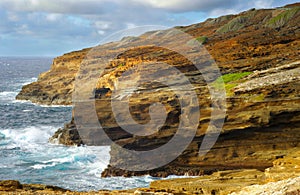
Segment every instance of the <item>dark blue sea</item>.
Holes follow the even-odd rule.
[[[51,58],[28,58],[0,57],[0,162],[0,180],[18,180],[23,183],[34,183],[52,185],[58,186],[67,189],[79,191],[86,191],[104,189],[124,189],[140,187],[147,187],[151,181],[159,179],[148,176],[127,178],[120,177],[104,178],[100,177],[101,173],[107,165],[109,161],[109,147],[95,147],[91,146],[77,147],[68,147],[50,144],[48,140],[58,128],[71,119],[71,107],[52,107],[42,106],[23,101],[16,101],[15,97],[21,89],[23,85],[36,81],[39,74],[49,69],[52,62]]]

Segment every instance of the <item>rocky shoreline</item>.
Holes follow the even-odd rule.
[[[219,171],[212,174],[199,177],[190,178],[172,179],[155,181],[150,184],[149,188],[142,188],[126,190],[113,190],[115,191],[104,190],[89,192],[75,192],[57,187],[37,184],[21,184],[17,181],[0,181],[0,193],[17,194],[27,194],[31,193],[38,194],[91,194],[112,195],[116,194],[133,195],[131,194],[138,195],[142,194],[147,195],[162,195],[185,194],[206,194],[204,195],[217,194],[223,195],[228,194],[259,194],[263,193],[268,194],[272,194],[277,193],[289,195],[295,194],[299,194],[300,190],[300,169],[299,165],[300,161],[300,150],[294,149],[285,157],[279,158],[273,162],[273,166],[268,168],[264,171],[260,171],[256,169],[244,169],[223,171]]]
[[[176,28],[200,40],[216,63],[221,71],[222,77],[214,78],[214,73],[209,74],[211,80],[205,79],[202,73],[209,70],[210,58],[197,64],[202,68],[197,70],[193,64],[182,56],[165,49],[147,45],[145,39],[156,36],[155,41],[172,37],[172,30],[145,33],[139,37],[127,37],[118,42],[109,43],[93,49],[86,49],[66,54],[55,59],[50,70],[40,75],[38,81],[23,87],[16,99],[29,100],[35,103],[45,104],[72,105],[72,95],[74,91],[76,75],[80,70],[83,78],[88,78],[95,67],[86,70],[80,69],[80,65],[93,65],[94,61],[88,58],[99,56],[106,58],[116,55],[118,56],[107,64],[105,70],[99,79],[91,96],[98,120],[107,136],[118,145],[130,150],[150,150],[166,144],[173,136],[180,123],[180,102],[177,96],[164,86],[153,82],[144,86],[139,86],[130,100],[130,110],[134,120],[144,125],[150,121],[149,106],[155,102],[159,102],[166,106],[167,118],[160,132],[150,136],[134,136],[124,131],[116,122],[111,104],[112,92],[116,91],[115,86],[120,82],[117,78],[130,69],[135,70],[125,78],[135,82],[134,78],[145,78],[154,73],[150,68],[146,74],[135,69],[142,62],[150,67],[153,61],[169,64],[183,73],[193,85],[198,98],[200,109],[199,125],[195,136],[191,143],[179,157],[163,167],[147,171],[127,171],[120,168],[135,160],[134,156],[124,159],[123,152],[116,147],[112,147],[110,165],[102,174],[103,177],[118,176],[150,175],[160,177],[176,174],[180,175],[201,176],[196,178],[181,179],[152,182],[149,189],[140,189],[123,193],[143,194],[143,190],[149,193],[200,194],[226,194],[236,192],[242,194],[249,190],[246,186],[256,184],[263,184],[300,177],[299,163],[300,133],[300,60],[299,55],[300,41],[300,10],[299,3],[281,8],[258,10],[253,9],[236,15],[230,15],[208,20],[202,23],[189,26]],[[98,145],[93,140],[102,140],[101,136],[90,131],[84,135],[78,129],[91,118],[84,116],[91,104],[74,106],[72,120],[54,134],[50,142],[68,145]],[[208,86],[213,87],[216,91],[220,90],[220,80],[225,82],[226,98],[226,111],[223,128],[217,142],[205,156],[198,155],[201,144],[211,124],[209,131],[215,131],[219,123],[223,123],[221,115],[210,116],[216,106],[220,111],[224,105],[211,99]],[[287,194],[299,193],[299,189],[293,184],[289,191],[283,192]],[[196,108],[194,104],[184,104],[183,110]],[[180,81],[176,81],[178,88],[184,92],[184,84]],[[24,190],[21,184],[11,183],[17,186],[13,191]],[[104,191],[99,194],[120,193]],[[191,55],[200,55],[191,49]],[[81,89],[83,94],[85,88],[84,84]],[[138,45],[132,49],[130,45]],[[78,110],[83,114],[78,116]],[[294,180],[299,185],[299,179]],[[80,118],[81,124],[76,123]],[[175,47],[170,43],[169,47]],[[287,187],[290,181],[286,181]]]

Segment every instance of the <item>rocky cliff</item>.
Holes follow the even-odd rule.
[[[188,26],[176,28],[189,34],[204,44],[209,53],[217,63],[223,73],[261,70],[297,60],[299,55],[299,26],[298,22],[300,5],[296,4],[276,9],[258,10],[253,9],[236,15],[229,15],[211,19],[207,19],[205,22]],[[25,100],[29,100],[36,103],[45,104],[72,104],[72,94],[75,75],[78,71],[82,61],[87,55],[90,49],[86,49],[69,53],[55,59],[49,71],[40,75],[37,82],[24,86],[16,99]],[[154,49],[140,48],[127,55],[121,55],[119,61],[132,60],[139,59],[148,60],[157,59],[165,62],[171,59],[168,54],[161,53],[160,49]],[[124,38],[121,42],[137,42],[143,37],[161,33],[159,32],[148,32],[143,36],[135,38]],[[107,44],[100,47],[107,50],[107,54],[118,48],[113,45]]]
[[[300,6],[296,4],[276,9],[251,10],[238,14],[209,19],[202,23],[168,30],[145,33],[139,37],[128,37],[116,42],[110,43],[90,49],[69,53],[55,59],[50,70],[40,76],[37,82],[24,86],[17,99],[24,99],[43,104],[71,104],[75,83],[75,77],[78,72],[82,82],[75,93],[87,94],[79,97],[92,100],[84,104],[75,104],[81,100],[75,98],[74,119],[50,139],[65,144],[96,144],[103,139],[103,134],[98,134],[97,129],[89,129],[86,134],[77,131],[92,118],[89,108],[94,107],[97,120],[101,125],[105,133],[117,146],[112,148],[110,166],[103,172],[103,176],[122,175],[126,176],[146,174],[157,176],[166,176],[170,174],[187,175],[198,175],[209,174],[219,170],[255,168],[259,170],[272,166],[273,161],[300,147],[300,101],[299,97],[300,63],[299,53],[300,39]],[[122,158],[123,153],[118,146],[131,150],[147,151],[162,147],[175,136],[185,109],[190,111],[188,118],[198,117],[194,110],[198,107],[193,102],[182,102],[182,98],[158,81],[140,83],[133,91],[125,91],[117,97],[125,98],[130,95],[129,99],[130,117],[140,124],[146,124],[157,115],[156,120],[160,119],[160,113],[150,116],[151,104],[158,102],[165,106],[166,120],[159,130],[149,136],[137,136],[125,131],[117,121],[113,111],[124,109],[120,106],[115,108],[111,104],[113,95],[117,93],[119,85],[130,86],[140,78],[149,81],[158,72],[153,72],[154,65],[160,69],[162,75],[172,67],[180,71],[192,85],[200,108],[199,124],[193,140],[180,156],[161,168],[139,172],[123,170],[115,167],[125,167],[136,160],[136,156],[126,156],[126,159]],[[212,98],[210,92],[211,87],[222,95],[222,89],[226,90],[226,112],[220,137],[211,150],[204,156],[199,156],[198,153],[206,133],[213,133],[223,121],[223,117],[212,112],[221,110],[224,105]],[[192,48],[187,52],[191,57],[211,55],[194,63],[178,53],[169,49],[191,44],[177,34],[177,30],[191,35],[208,50],[200,52]],[[183,93],[188,87],[179,79],[170,84]],[[209,68],[210,64],[217,64],[222,74],[221,78]],[[104,65],[104,71],[99,75],[95,67],[99,64]],[[89,78],[96,78],[97,80],[92,87],[87,85]],[[122,125],[131,128],[134,123],[125,116],[130,122]],[[113,58],[110,62],[103,59]],[[160,46],[162,40],[167,42]],[[150,127],[146,132],[152,132]],[[163,155],[157,157],[164,159]],[[149,39],[154,40],[149,44]]]

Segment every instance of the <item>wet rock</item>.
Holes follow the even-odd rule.
[[[49,137],[49,142],[55,144],[61,144],[69,146],[79,146],[83,144],[83,142],[76,128],[75,124],[71,123],[69,124],[65,124],[64,128],[58,129],[55,133],[50,139]]]
[[[19,181],[9,180],[5,181],[0,181],[0,191],[14,191],[18,189],[22,189],[22,186]]]

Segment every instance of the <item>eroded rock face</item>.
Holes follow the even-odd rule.
[[[83,143],[82,139],[81,139],[77,129],[76,130],[76,125],[72,122],[68,124],[65,124],[64,128],[62,128],[56,131],[54,135],[49,139],[49,142],[55,144],[61,144],[69,146],[79,146],[83,144]]]
[[[172,38],[172,30],[153,32],[148,33],[136,38],[126,38],[118,42],[105,44],[94,49],[70,53],[56,59],[50,71],[41,75],[38,82],[24,87],[17,98],[31,100],[38,103],[53,104],[70,104],[76,74],[83,59],[88,56],[83,64],[91,69],[80,69],[82,82],[94,77],[98,79],[93,90],[89,90],[88,82],[83,82],[78,91],[85,98],[90,98],[91,102],[75,106],[73,118],[72,122],[63,129],[58,131],[52,139],[68,145],[77,145],[82,143],[90,145],[106,145],[112,143],[105,140],[101,129],[91,128],[76,134],[76,129],[82,128],[82,124],[88,123],[92,119],[91,108],[96,110],[96,123],[100,123],[106,135],[118,145],[131,150],[151,150],[162,146],[172,139],[178,128],[182,114],[181,109],[190,111],[192,119],[195,108],[195,104],[188,102],[180,103],[180,98],[166,86],[158,82],[147,82],[138,86],[133,92],[129,90],[118,96],[121,100],[128,95],[130,115],[134,120],[129,122],[124,126],[133,127],[134,121],[140,124],[146,124],[152,119],[149,115],[150,106],[157,101],[166,107],[166,123],[156,132],[148,136],[136,136],[123,130],[116,120],[111,103],[111,98],[117,90],[116,85],[120,83],[126,86],[136,82],[136,78],[146,78],[154,74],[151,69],[138,72],[141,62],[149,67],[156,64],[152,62],[165,63],[178,70],[185,75],[193,86],[192,90],[197,94],[200,111],[199,125],[195,137],[191,143],[180,156],[167,165],[154,170],[137,172],[123,170],[115,167],[121,167],[136,161],[135,157],[123,159],[124,152],[116,147],[112,147],[110,166],[103,172],[103,176],[127,176],[149,174],[155,176],[166,176],[172,174],[202,175],[220,170],[253,168],[261,170],[271,166],[274,160],[287,154],[290,149],[299,148],[300,136],[300,108],[299,87],[300,78],[299,63],[300,30],[298,21],[300,16],[297,6],[285,9],[252,10],[236,15],[225,16],[215,19],[209,19],[204,23],[178,28],[195,37],[208,37],[202,42],[217,64],[224,75],[249,72],[248,76],[227,81],[225,87],[227,92],[226,103],[227,111],[222,133],[213,148],[204,156],[198,156],[199,149],[211,119],[216,125],[223,119],[217,115],[211,117],[212,105],[225,106],[211,100],[207,84],[217,89],[215,72],[211,72],[207,65],[212,62],[207,58],[199,62],[199,70],[183,56],[167,49],[146,44],[145,38],[156,37],[153,42],[158,43],[165,37]],[[99,56],[100,60],[114,56],[113,60],[104,65],[105,69],[101,75],[97,75],[97,60],[93,61],[93,57]],[[184,83],[180,79],[173,83],[180,91],[186,91]],[[169,43],[170,48],[186,44],[180,38],[179,42]],[[205,55],[190,49],[190,56]],[[203,77],[202,72],[209,72],[208,80]],[[282,14],[289,14],[290,18],[280,19]],[[117,106],[117,110],[124,109]],[[145,129],[150,132],[154,129]],[[217,128],[212,127],[212,131]]]
[[[264,10],[257,10],[253,9],[237,15],[224,16],[214,19],[209,19],[205,22],[185,27],[176,27],[181,30],[200,40],[205,39],[204,45],[215,60],[223,73],[227,73],[231,72],[261,70],[292,62],[299,58],[299,3],[283,8]],[[54,104],[63,105],[72,103],[72,97],[74,78],[77,73],[82,62],[88,55],[90,49],[83,50],[69,53],[55,59],[49,71],[40,75],[37,82],[24,86],[17,99],[24,100],[29,100],[36,103],[45,104]],[[117,60],[113,62],[111,67],[107,67],[109,71],[116,66],[134,61],[147,61],[152,60],[175,63],[175,61],[170,53],[154,47],[145,48],[139,48],[126,52],[122,55],[118,56]],[[111,44],[106,44],[100,47],[100,51],[99,55],[108,55],[113,54],[118,50],[123,50],[117,45],[129,43],[133,45],[139,42],[143,38],[155,35],[164,34],[159,31],[146,33],[140,37],[130,38],[125,38],[119,42]],[[267,24],[277,23],[277,19],[282,24],[280,28],[273,27]],[[291,16],[280,21],[280,15],[285,13]],[[219,31],[226,26],[231,26],[228,24],[233,24],[229,31]],[[235,29],[234,20],[238,24],[242,23],[243,27]],[[182,63],[185,59],[176,59],[177,63]],[[243,18],[241,21],[235,18]],[[109,89],[109,83],[105,83]],[[290,12],[294,14],[288,14]]]
[[[0,193],[7,194],[51,194],[59,194],[68,192],[67,190],[54,186],[43,185],[37,184],[22,184],[18,181],[12,180],[8,180],[4,181],[0,181]]]
[[[299,165],[299,152],[298,147],[285,152],[286,155],[277,156],[278,159],[273,162],[273,165],[265,170],[249,169],[240,169],[216,172],[210,175],[205,175],[200,177],[165,180],[159,181],[155,181],[150,184],[150,188],[154,190],[163,190],[175,193],[196,194],[217,194],[221,195],[229,194],[233,195],[240,194],[272,194],[276,193],[283,194],[298,194],[300,190],[299,170],[297,170]]]
[[[68,105],[72,104],[72,94],[74,86],[75,75],[77,74],[81,62],[84,58],[89,49],[85,49],[80,51],[66,54],[60,57],[55,58],[52,65],[50,70],[40,75],[37,82],[32,83],[23,87],[21,91],[17,96],[16,99],[21,100],[28,100],[34,103],[40,104],[51,105]]]

